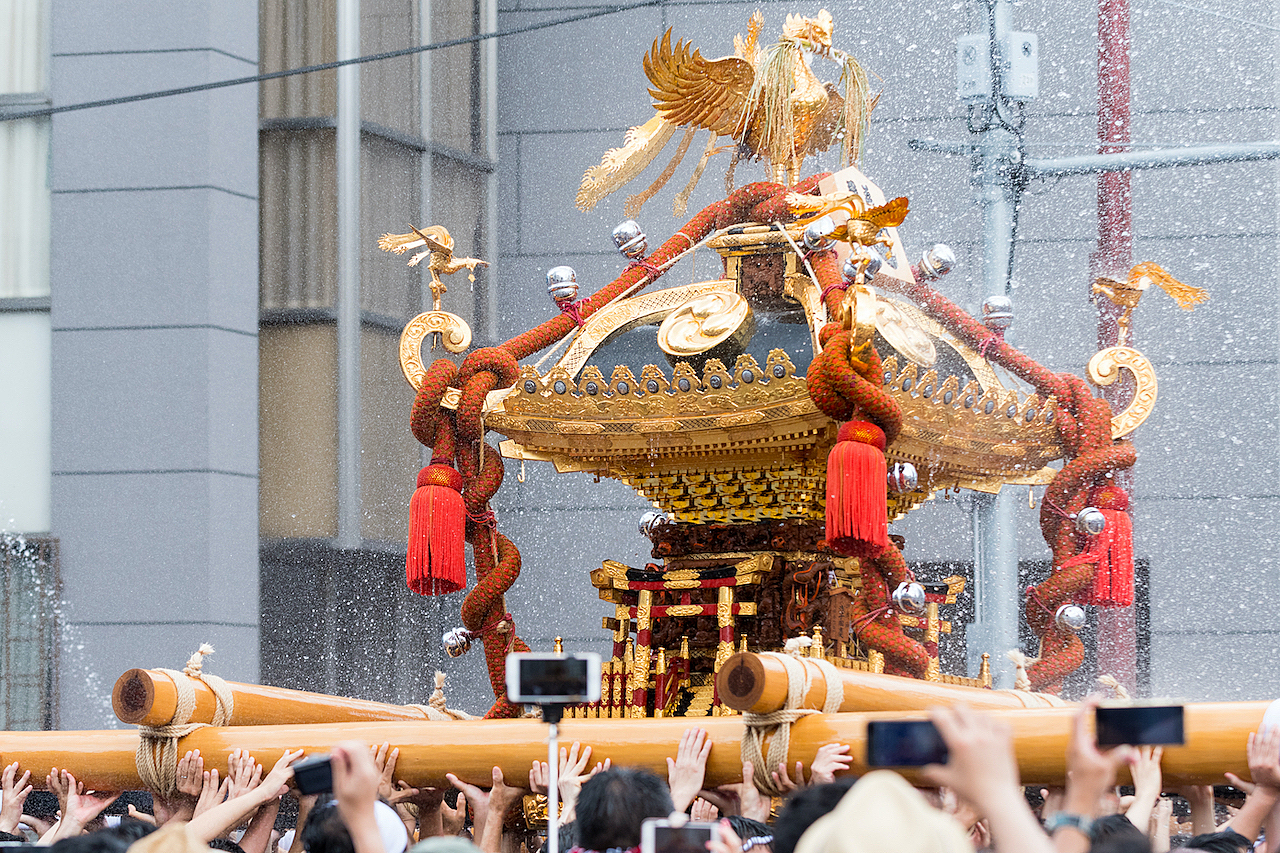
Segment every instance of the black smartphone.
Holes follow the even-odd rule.
[[[673,826],[669,820],[662,818],[649,818],[642,821],[640,853],[707,853],[706,843],[719,837],[718,825],[714,823],[689,821],[680,826]]]
[[[322,754],[299,761],[292,766],[296,785],[301,794],[308,795],[324,793],[331,791],[333,783],[331,757],[327,754]]]
[[[932,764],[945,764],[949,756],[947,746],[934,724],[929,720],[913,721],[898,721],[876,720],[868,723],[867,734],[867,764],[871,767],[911,767]]]
[[[1106,747],[1124,745],[1175,745],[1184,743],[1183,706],[1132,706],[1128,707],[1100,707],[1096,708],[1095,727],[1098,746]]]

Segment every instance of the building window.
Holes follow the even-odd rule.
[[[37,730],[55,728],[57,623],[60,588],[57,539],[0,534],[0,613],[3,619],[3,632],[0,636],[0,730]]]

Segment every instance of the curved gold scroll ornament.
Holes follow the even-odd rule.
[[[409,322],[403,330],[399,347],[399,358],[403,373],[407,381],[415,390],[419,389],[426,371],[422,360],[421,349],[423,340],[430,334],[439,334],[445,349],[454,354],[464,352],[471,345],[472,333],[467,323],[459,316],[443,311],[429,311],[419,315]]]
[[[1095,384],[1101,386],[1111,385],[1120,377],[1120,368],[1127,368],[1133,373],[1136,383],[1133,399],[1125,410],[1111,419],[1111,432],[1114,440],[1128,435],[1148,418],[1155,405],[1158,389],[1155,371],[1149,360],[1137,350],[1128,347],[1118,346],[1099,351],[1090,360],[1087,367],[1089,378]]]

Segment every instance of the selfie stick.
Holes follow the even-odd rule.
[[[549,725],[548,752],[548,853],[559,853],[558,776],[558,724],[563,714],[564,706],[555,704],[541,706],[542,715]]]

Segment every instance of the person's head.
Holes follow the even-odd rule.
[[[584,784],[578,798],[576,812],[577,839],[579,846],[590,850],[603,851],[612,848],[628,849],[639,845],[642,821],[650,817],[666,817],[675,809],[666,783],[655,775],[643,770],[624,768],[614,768],[597,774]]]
[[[789,798],[774,825],[772,848],[773,853],[793,853],[796,844],[807,829],[819,818],[832,811],[857,780],[852,777],[842,777],[834,782],[815,786],[798,791]]]
[[[756,820],[738,815],[732,815],[727,818],[733,831],[742,841],[743,853],[772,853],[772,831],[767,825]]]
[[[309,853],[354,853],[353,841],[336,807],[336,800],[315,807],[308,815],[301,832],[302,848]]]
[[[226,853],[245,853],[244,849],[237,843],[228,838],[220,837],[210,841],[208,846],[212,849],[223,851]]]
[[[1233,831],[1224,831],[1193,836],[1183,849],[1207,851],[1211,853],[1239,853],[1249,849],[1251,845],[1247,838]]]
[[[795,845],[795,853],[973,853],[973,845],[964,828],[955,819],[931,806],[922,795],[899,775],[888,770],[878,770],[865,775],[844,795],[833,810],[813,822]]]
[[[1150,853],[1151,847],[1150,842],[1144,833],[1140,830],[1124,815],[1116,814],[1102,817],[1093,822],[1090,833],[1091,839],[1091,853]]]

